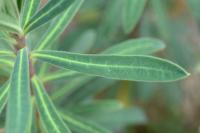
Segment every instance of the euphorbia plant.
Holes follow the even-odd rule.
[[[146,55],[157,51],[164,48],[164,44],[160,41],[156,39],[150,38],[131,39],[118,44],[100,53],[94,54],[83,54],[64,51],[58,51],[53,48],[54,42],[59,37],[85,0],[52,0],[47,2],[41,9],[40,0],[34,0],[14,1],[9,0],[7,1],[1,1],[0,23],[1,33],[1,38],[4,42],[0,51],[0,55],[2,64],[1,70],[11,72],[10,77],[0,90],[0,112],[4,108],[7,102],[6,111],[5,133],[25,133],[32,132],[33,127],[37,125],[39,129],[43,132],[68,133],[72,131],[94,133],[104,133],[111,132],[104,128],[73,114],[73,110],[68,110],[62,113],[55,107],[44,86],[45,82],[65,77],[82,77],[82,79],[90,80],[95,76],[119,80],[141,81],[152,82],[166,82],[179,80],[184,78],[189,75],[183,68],[169,61],[159,58]],[[125,6],[123,21],[123,26],[126,33],[129,33],[134,27],[144,7],[145,0],[133,0],[137,2],[135,3],[131,0],[125,0],[124,6]],[[65,69],[60,71],[58,70],[49,75],[48,71],[41,76],[41,69],[46,68],[46,64],[41,64],[39,61],[50,63],[47,65],[52,65]],[[31,35],[37,34],[37,30],[44,26],[47,26],[42,31],[42,36],[36,36],[36,44],[30,45],[31,41]],[[131,6],[138,5],[133,8]]]

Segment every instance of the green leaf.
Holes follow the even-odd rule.
[[[81,101],[87,100],[88,99],[93,98],[93,96],[99,92],[102,92],[100,91],[104,90],[109,87],[116,83],[116,81],[115,80],[111,80],[103,78],[99,78],[95,79],[90,79],[90,82],[82,87],[77,91],[75,91],[77,92],[73,94],[75,95],[69,95],[71,96],[66,98],[66,102],[64,103],[70,103],[72,105],[75,103],[77,103]]]
[[[2,112],[3,108],[4,108],[7,101],[8,91],[10,87],[10,85],[8,82],[4,84],[0,89],[0,114]]]
[[[93,78],[89,76],[79,76],[81,77],[72,78],[74,79],[70,80],[71,81],[66,84],[68,85],[63,85],[65,86],[58,89],[54,92],[52,93],[51,98],[52,100],[56,101],[60,101],[60,99],[62,99],[70,94],[75,90],[78,88],[79,88],[88,82]]]
[[[63,119],[64,119],[64,121],[68,124],[71,129],[77,132],[86,133],[111,133],[111,131],[107,130],[91,121],[88,121],[88,120],[84,118],[84,119],[80,117],[76,116],[71,113],[67,112],[64,113],[66,114],[61,114]]]
[[[47,31],[42,37],[39,41],[35,49],[41,50],[47,48],[49,48],[51,44],[53,44],[52,42],[56,40],[66,28],[68,26],[72,19],[78,11],[82,4],[84,0],[75,0],[75,2],[71,4],[71,6],[60,15],[56,18],[55,19],[50,26]]]
[[[6,56],[11,57],[15,57],[15,54],[13,52],[5,50],[0,50],[0,56]]]
[[[120,129],[126,127],[128,125],[139,125],[147,123],[147,118],[144,111],[137,107],[132,107],[130,108],[124,108],[120,110],[115,111],[108,113],[109,112],[104,113],[106,112],[99,113],[97,116],[94,112],[93,114],[95,115],[88,115],[85,117],[83,118],[86,118],[99,124],[100,124],[109,129],[114,130]]]
[[[126,33],[130,33],[136,25],[138,22],[143,12],[145,6],[146,0],[124,0],[123,15],[122,20],[123,28],[125,32]]]
[[[0,10],[2,10],[2,12],[8,14],[8,15],[13,17],[16,18],[18,17],[19,13],[17,6],[16,0],[1,0],[0,2],[1,6],[0,7],[1,9]]]
[[[14,18],[5,14],[1,13],[0,14],[0,29],[4,31],[7,31],[15,33],[21,33],[22,31],[16,19],[17,18]]]
[[[28,23],[30,19],[36,12],[40,4],[40,0],[24,0],[21,13],[20,18],[22,28],[24,28],[24,26]]]
[[[131,56],[104,55],[98,55],[78,54],[66,52],[52,51],[36,51],[38,52],[34,52],[32,56],[37,58],[43,61],[68,69],[97,76],[105,77],[115,79],[125,80],[142,81],[149,81],[153,82],[158,81],[162,82],[167,81],[172,81],[182,79],[188,76],[189,75],[184,69],[177,65],[169,61],[155,57],[139,55]]]
[[[9,60],[4,58],[0,58],[0,64],[2,64],[8,66],[12,68],[14,64],[13,63],[13,62]]]
[[[7,108],[6,125],[6,129],[5,127],[6,133],[26,133],[30,131],[32,119],[32,112],[31,99],[30,88],[29,69],[29,63],[27,49],[25,48],[21,50],[20,50],[17,56],[17,57],[14,68],[11,78],[10,83],[10,88],[8,94],[8,104]]]
[[[50,20],[52,19],[60,13],[62,12],[70,6],[74,1],[75,0],[52,0],[50,1],[39,11],[32,17],[25,27],[25,33],[27,33],[42,25],[46,23]]]
[[[37,78],[35,75],[32,80],[32,81],[34,88],[36,104],[40,114],[40,116],[44,126],[48,132],[63,133],[71,133],[69,129],[65,124],[57,112],[56,109],[53,104],[49,98],[47,93],[46,93],[45,89],[42,84]]]
[[[104,54],[108,54],[125,55],[136,55],[151,54],[156,52],[165,48],[165,44],[159,40],[151,38],[141,38],[139,39],[131,39],[121,43],[115,45],[102,52]]]
[[[70,49],[71,52],[80,53],[85,53],[89,52],[89,51],[95,43],[96,39],[96,32],[93,30],[88,30],[84,32],[75,42]]]
[[[75,77],[81,74],[74,71],[68,71],[64,70],[66,71],[60,70],[59,71],[48,73],[50,74],[46,74],[43,78],[42,76],[42,81],[45,82],[47,82],[60,79],[66,78]]]
[[[108,113],[113,112],[119,110],[123,108],[123,106],[121,102],[117,100],[103,100],[99,101],[96,101],[89,104],[77,105],[70,110],[74,111],[72,112],[80,115],[88,116],[93,115],[98,115],[100,113],[104,112]]]

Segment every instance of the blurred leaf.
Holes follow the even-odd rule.
[[[162,37],[167,40],[170,40],[171,34],[170,35],[171,31],[171,30],[168,16],[166,7],[162,2],[164,1],[160,0],[151,0],[151,4],[155,15],[156,20],[155,20],[158,27],[158,29]]]
[[[160,81],[160,82],[167,81],[172,81],[181,79],[187,77],[189,74],[183,69],[177,65],[169,61],[162,59],[154,57],[148,56],[141,56],[137,55],[133,56],[124,56],[118,55],[120,56],[104,55],[96,55],[78,54],[65,52],[55,51],[37,51],[32,54],[32,57],[34,57],[40,60],[68,69],[97,76],[105,77],[115,79],[127,80],[142,81],[147,81],[151,82]]]
[[[77,113],[77,114],[86,116],[95,115],[101,114],[103,112],[109,113],[112,112],[119,110],[123,108],[123,106],[121,102],[117,100],[102,100],[98,101],[95,101],[89,104],[75,105],[77,106],[72,107],[72,109],[70,109],[73,113]]]
[[[50,20],[52,19],[59,14],[69,7],[74,1],[75,0],[52,0],[50,1],[39,11],[32,17],[25,27],[25,33],[27,33],[46,23]]]
[[[0,113],[1,113],[6,104],[8,97],[8,91],[10,87],[10,85],[8,82],[6,83],[2,86],[1,85],[0,92]]]
[[[15,57],[15,54],[13,52],[4,50],[0,50],[0,56],[4,56]]]
[[[0,14],[0,29],[4,31],[7,31],[17,33],[21,33],[22,31],[16,19],[17,18],[14,18],[5,14],[1,13]]]
[[[46,32],[38,42],[37,42],[35,50],[36,49],[40,50],[44,49],[49,48],[55,40],[59,37],[69,24],[75,15],[78,11],[82,4],[84,0],[75,0],[75,2],[70,5],[62,14],[55,18]],[[68,0],[63,0],[68,2],[70,1]]]
[[[96,94],[101,91],[104,90],[109,87],[116,83],[118,81],[103,78],[99,78],[92,80],[92,79],[91,77],[90,82],[82,87],[70,96],[65,99],[67,102],[64,103],[68,104],[69,102],[71,106],[72,105],[75,103],[84,102],[85,99],[89,99],[91,98]]]
[[[40,4],[40,0],[24,0],[21,13],[20,18],[22,28],[24,28],[27,23],[28,23],[30,19],[36,12]]]
[[[12,68],[14,64],[13,63],[13,62],[9,60],[4,58],[0,58],[0,64],[6,65],[8,67]]]
[[[132,39],[122,42],[111,47],[102,52],[104,54],[110,54],[115,55],[113,54],[122,55],[136,55],[151,54],[156,52],[165,48],[165,44],[159,40],[151,38],[141,38],[139,39]]]
[[[17,6],[16,0],[1,0],[0,3],[0,12],[4,13],[15,18],[18,18],[19,12]]]
[[[5,127],[6,133],[26,133],[30,131],[32,118],[32,107],[31,102],[30,85],[29,80],[30,82],[29,75],[29,63],[27,49],[23,48],[25,49],[21,49],[18,54],[17,57],[14,68],[11,78],[10,83],[10,88],[8,94],[8,102],[6,118],[6,129]]]
[[[124,0],[123,3],[124,1],[123,5],[124,3],[123,12],[123,19],[122,19],[123,28],[125,32],[126,33],[130,33],[134,28],[138,22],[143,12],[145,6],[146,0]]]
[[[43,78],[42,76],[42,81],[45,82],[49,82],[55,80],[62,79],[65,78],[63,79],[75,77],[81,74],[74,71],[69,71],[71,70],[68,71],[64,70],[66,71],[60,70],[59,70],[55,72],[51,72],[50,74],[46,74]]]
[[[36,104],[40,114],[41,119],[45,127],[45,128],[48,132],[65,133],[71,133],[71,132],[68,127],[63,121],[57,112],[56,109],[53,104],[49,98],[47,93],[46,93],[45,89],[42,84],[37,77],[33,77],[32,82],[34,86],[34,91],[36,96],[35,101],[36,99]]]
[[[99,113],[97,116],[96,114],[94,115],[87,116],[87,119],[89,119],[100,124],[109,129],[115,130],[123,128],[128,125],[137,125],[144,124],[148,121],[147,120],[145,113],[139,108],[134,107],[132,108],[127,108],[116,111],[109,113]]]
[[[96,36],[96,32],[92,30],[87,30],[87,31],[83,33],[72,46],[70,49],[70,51],[78,53],[85,53],[89,51],[91,49],[95,42]]]
[[[65,112],[65,114],[61,114],[62,117],[67,124],[68,124],[71,129],[77,132],[82,133],[110,133],[112,132],[98,125],[91,121],[88,121],[87,119],[79,117],[80,116],[75,115],[71,114],[73,113]]]
[[[78,88],[85,84],[93,78],[89,76],[82,76],[74,78],[67,83],[68,84],[64,86],[64,87],[56,89],[51,95],[51,99],[55,101],[60,101],[58,100],[62,99],[70,94]]]
[[[111,1],[107,1],[106,5],[106,9],[104,9],[103,17],[102,21],[99,25],[99,28],[97,32],[98,33],[97,36],[96,45],[94,45],[98,48],[107,47],[107,44],[111,43],[113,39],[115,40],[119,38],[115,38],[115,34],[116,35],[118,31],[120,26],[120,22],[121,18],[119,16],[121,15],[122,9],[121,11],[121,6],[123,1],[121,0],[115,0],[115,2]]]

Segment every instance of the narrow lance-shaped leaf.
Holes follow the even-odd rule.
[[[163,49],[165,48],[165,44],[161,41],[157,39],[149,38],[141,38],[139,39],[131,39],[127,41],[117,44],[109,48],[102,52],[101,53],[101,54],[105,54],[122,55],[136,55],[151,54],[158,51]],[[65,78],[72,77],[80,75],[81,74],[74,71],[67,71],[61,70],[63,71],[57,71],[46,75],[41,79],[45,82],[54,80],[62,78]]]
[[[56,109],[53,104],[49,98],[47,93],[45,92],[45,88],[43,86],[37,78],[35,75],[32,80],[33,86],[34,86],[34,90],[36,98],[35,97],[37,107],[39,111],[40,116],[43,124],[46,130],[51,133],[71,133],[69,129],[65,123],[63,121],[57,112]]]
[[[69,110],[72,110],[74,114],[75,113],[81,115],[87,116],[94,115],[98,115],[98,113],[106,112],[107,113],[114,112],[124,108],[122,103],[120,101],[116,100],[99,100],[101,101],[96,101],[92,103],[88,104],[80,105],[78,105]]]
[[[29,32],[42,25],[46,23],[50,20],[69,7],[74,1],[75,0],[52,0],[50,1],[39,11],[32,17],[25,27],[25,33]]]
[[[71,70],[68,71],[64,70],[66,71],[60,70],[62,71],[51,72],[50,74],[46,74],[42,79],[43,82],[47,82],[59,79],[66,78],[64,79],[78,76],[80,76],[80,73],[78,73],[74,71],[69,71]]]
[[[145,6],[146,0],[126,0],[122,1],[124,2],[122,21],[124,31],[127,33],[131,32],[136,25],[142,14]]]
[[[7,101],[8,92],[10,85],[8,82],[4,84],[0,89],[0,113],[1,113]]]
[[[14,18],[10,16],[9,16],[6,14],[0,13],[0,29],[4,31],[7,31],[15,33],[21,33],[22,31],[17,21],[16,22],[16,18]]]
[[[0,50],[0,56],[4,56],[15,57],[15,54],[13,52],[5,50]]]
[[[33,15],[34,15],[38,8],[40,4],[40,0],[24,0],[21,13],[20,17],[21,21],[21,25],[23,29],[24,27],[28,22]]]
[[[99,112],[97,116],[95,113],[89,112],[92,114],[83,117],[86,118],[100,124],[109,129],[115,130],[124,128],[125,127],[128,125],[137,125],[146,124],[147,122],[148,121],[144,111],[141,109],[137,107],[133,107],[129,108],[125,108],[111,112]]]
[[[154,57],[148,56],[141,56],[137,55],[133,56],[128,56],[106,55],[98,55],[78,54],[66,52],[52,51],[37,51],[32,54],[32,57],[38,58],[39,59],[64,68],[69,69],[80,72],[98,76],[110,78],[115,79],[125,80],[142,81],[172,81],[181,79],[186,77],[188,74],[184,69],[177,65],[169,61],[162,59]]]
[[[89,121],[84,118],[84,119],[80,117],[76,116],[71,113],[67,112],[64,113],[66,114],[59,113],[63,116],[62,117],[67,124],[68,124],[71,129],[77,132],[90,133],[112,133],[112,132],[104,128],[99,125],[98,125],[93,122]]]
[[[47,48],[49,48],[53,41],[57,39],[69,24],[74,16],[77,12],[81,6],[83,2],[83,0],[75,0],[75,2],[71,4],[71,6],[54,20],[44,35],[39,41],[36,47],[36,49],[41,50]]]
[[[14,63],[10,60],[4,58],[0,58],[0,64],[8,66],[12,68]]]
[[[156,52],[165,48],[165,44],[161,41],[157,39],[149,38],[141,38],[139,39],[131,39],[121,43],[115,45],[109,48],[102,52],[104,54],[108,54],[125,55],[136,55],[151,54]]]
[[[29,69],[29,63],[27,49],[25,48],[23,49],[21,49],[18,54],[17,57],[14,68],[11,78],[10,83],[10,88],[8,94],[8,104],[7,109],[6,126],[5,131],[6,129],[6,133],[26,133],[30,131],[31,126],[32,110],[31,101],[30,88]]]

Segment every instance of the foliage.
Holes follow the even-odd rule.
[[[0,60],[0,73],[4,79],[4,83],[0,90],[0,110],[5,117],[2,125],[6,133],[33,133],[37,132],[60,133],[69,133],[73,132],[82,133],[109,133],[122,128],[130,124],[143,124],[147,123],[147,118],[143,110],[138,107],[126,107],[118,100],[97,100],[93,97],[101,97],[102,93],[95,95],[107,88],[112,88],[116,89],[115,85],[125,80],[132,81],[155,82],[169,82],[180,80],[190,76],[188,72],[178,65],[166,59],[152,56],[151,55],[164,49],[166,45],[161,40],[150,37],[127,38],[136,27],[147,5],[147,0],[120,0],[112,1],[105,13],[102,24],[99,28],[97,32],[92,29],[93,24],[89,27],[83,27],[81,23],[86,23],[91,19],[98,21],[98,13],[89,9],[90,5],[98,7],[107,1],[69,0],[50,0],[44,6],[40,0],[0,0],[0,37],[1,41]],[[160,30],[163,39],[169,39],[171,35],[166,21],[159,21]],[[74,24],[72,20],[76,14],[80,21],[80,26],[77,28],[65,30],[71,22],[72,28]],[[152,4],[156,11],[160,10],[159,2],[155,0],[151,0]],[[121,26],[124,32],[121,38],[114,38],[118,34],[119,26]],[[119,15],[115,23],[109,18],[114,16]],[[116,43],[115,45],[107,47],[107,43]],[[66,39],[63,37],[68,30],[69,34]],[[114,11],[121,9],[123,11],[118,14]],[[76,41],[72,43],[71,37]],[[159,15],[163,17],[161,11]],[[108,92],[107,97],[111,97]],[[101,50],[98,49],[102,46]],[[113,91],[113,89],[108,90]]]

